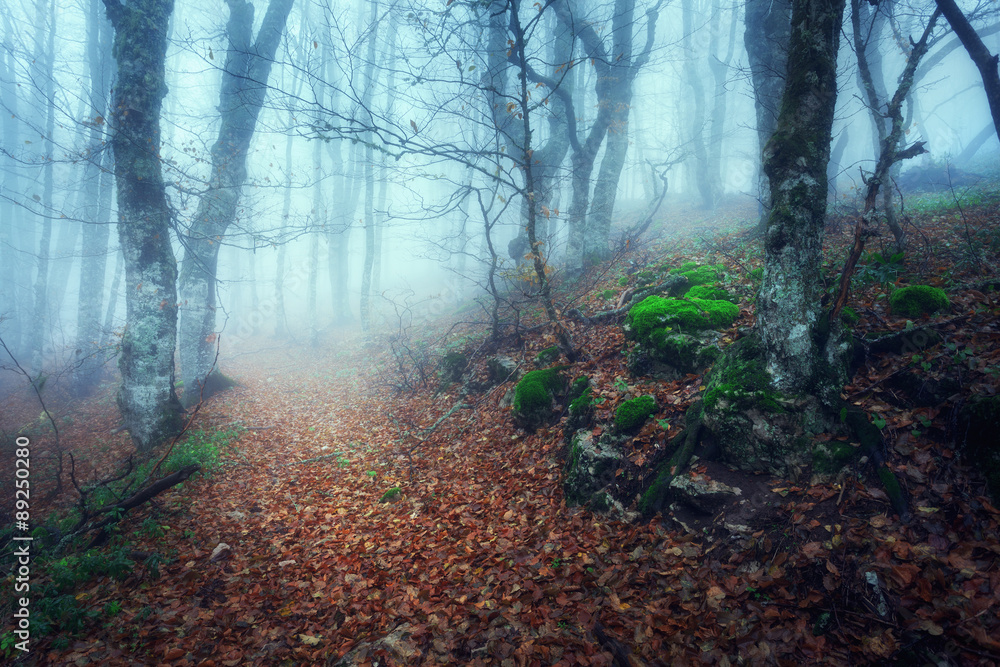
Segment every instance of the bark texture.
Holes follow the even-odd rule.
[[[755,330],[729,347],[710,373],[705,394],[704,426],[716,436],[726,461],[737,467],[796,478],[810,465],[815,445],[809,435],[843,428],[836,419],[839,391],[846,380],[846,361],[849,348],[838,322],[830,322],[822,311],[821,246],[827,198],[827,169],[836,96],[836,64],[845,0],[793,0],[786,86],[776,129],[764,151],[764,168],[769,180],[772,206],[767,224],[763,283],[757,301]]]
[[[122,381],[117,400],[125,424],[138,450],[149,450],[181,430],[180,405],[174,390],[174,355],[177,317],[176,264],[169,238],[170,214],[162,177],[160,158],[160,110],[167,91],[164,78],[167,27],[173,7],[173,0],[132,0],[125,6],[114,0],[104,0],[107,14],[115,28],[114,51],[119,73],[112,95],[111,123],[119,213],[118,231],[125,264],[126,322],[119,361]]]
[[[812,390],[821,361],[816,338],[823,288],[821,280],[821,248],[827,201],[827,168],[837,91],[836,68],[844,1],[794,0],[786,85],[777,127],[763,153],[764,170],[769,180],[772,204],[765,239],[765,261],[763,281],[758,300],[756,328],[764,345],[766,366],[776,388],[785,393],[806,393]]]

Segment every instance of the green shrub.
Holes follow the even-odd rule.
[[[914,285],[895,290],[889,297],[889,302],[893,313],[905,317],[916,317],[926,314],[932,314],[949,306],[949,301],[944,291],[938,288],[924,285]]]
[[[846,305],[841,311],[840,317],[844,323],[850,326],[857,324],[860,318],[856,310]]]
[[[656,410],[656,400],[651,396],[641,396],[636,398],[624,401],[616,410],[614,422],[615,428],[622,433],[626,433],[638,430]]]

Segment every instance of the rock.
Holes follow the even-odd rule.
[[[214,548],[210,558],[210,562],[216,562],[225,558],[231,555],[231,548],[228,544],[221,542]]]
[[[387,664],[412,664],[420,658],[421,654],[415,643],[411,640],[411,627],[409,623],[404,623],[385,636],[373,641],[361,643],[338,660],[329,662],[332,667],[351,667],[364,664],[372,664],[372,659],[380,656],[376,656],[376,652],[384,652],[387,659]]]
[[[679,501],[693,508],[706,513],[713,514],[734,499],[742,494],[742,490],[725,484],[716,480],[707,478],[703,475],[694,475],[680,474],[672,478],[669,487],[672,495]]]
[[[580,504],[594,500],[596,495],[601,493],[602,497],[596,504],[601,505],[608,502],[603,491],[607,485],[614,480],[614,474],[623,458],[623,454],[614,446],[604,440],[594,443],[592,431],[587,430],[576,433],[570,446],[569,458],[563,482],[566,499],[569,504]]]
[[[510,357],[501,355],[489,358],[486,363],[487,365],[488,376],[491,382],[498,384],[510,380],[516,380],[515,376],[518,366],[517,362]]]

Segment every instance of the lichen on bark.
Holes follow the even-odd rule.
[[[174,0],[132,0],[127,4],[105,0],[108,17],[115,28],[114,53],[119,70],[112,96],[111,126],[119,209],[118,230],[125,263],[127,318],[119,362],[123,381],[118,394],[119,410],[138,450],[149,450],[181,430],[180,405],[174,390],[174,354],[177,318],[176,263],[170,243],[170,214],[160,167],[160,110],[167,91],[164,79],[167,28]]]

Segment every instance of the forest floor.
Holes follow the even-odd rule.
[[[82,629],[39,637],[23,661],[49,665],[334,665],[347,654],[350,664],[553,665],[798,664],[1000,664],[1000,512],[988,500],[982,479],[962,463],[955,444],[954,409],[971,395],[996,395],[1000,378],[1000,298],[979,283],[997,279],[1000,208],[994,195],[956,207],[930,197],[911,212],[916,229],[905,265],[886,254],[866,257],[851,302],[861,316],[856,333],[907,327],[887,311],[885,296],[894,282],[920,282],[947,287],[952,309],[931,319],[946,341],[913,357],[888,353],[867,360],[843,393],[883,424],[888,462],[905,487],[914,516],[906,523],[896,516],[869,470],[855,462],[834,479],[780,480],[737,473],[711,461],[698,461],[691,472],[741,487],[755,511],[747,533],[725,528],[727,508],[713,517],[673,507],[647,521],[626,522],[566,504],[560,482],[566,455],[561,421],[530,434],[516,427],[504,400],[512,382],[462,396],[462,382],[441,387],[434,365],[446,349],[477,353],[469,374],[482,378],[484,357],[502,352],[527,369],[553,339],[544,327],[488,351],[474,329],[449,329],[455,318],[422,326],[419,335],[394,340],[415,353],[400,364],[385,336],[371,339],[333,330],[315,347],[252,340],[220,365],[240,385],[204,401],[191,427],[207,433],[238,426],[240,435],[222,449],[221,465],[128,514],[120,525],[130,550],[163,556],[153,568],[136,564],[125,577],[100,577],[78,583],[73,597],[89,614]],[[657,241],[634,249],[588,283],[561,287],[585,313],[608,309],[646,266],[694,261],[727,265],[727,287],[747,298],[754,290],[750,270],[760,264],[760,245],[746,234],[753,211],[739,205],[716,217],[689,210],[673,213],[650,233]],[[628,376],[625,360],[628,345],[618,323],[588,327],[571,322],[573,339],[588,355],[571,373],[589,375],[599,397],[597,421],[607,423],[621,399],[654,394],[660,409],[633,440],[618,486],[625,503],[647,484],[669,438],[702,388],[700,375],[669,382]],[[109,435],[117,424],[110,385],[98,399],[73,405],[72,421],[64,421],[61,446],[74,453],[80,479],[107,476],[130,451],[127,434]],[[916,400],[891,381],[915,368],[926,383],[959,382],[933,404]],[[852,228],[833,222],[828,231],[831,276],[843,261]],[[729,340],[752,321],[752,299],[744,298]],[[54,504],[75,502],[68,487]],[[20,412],[38,414],[23,396]]]

